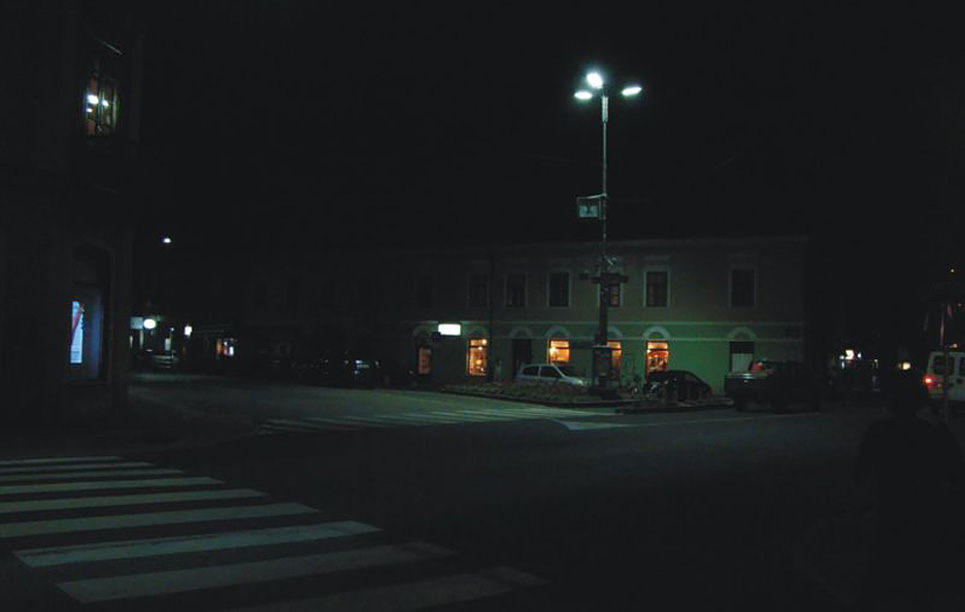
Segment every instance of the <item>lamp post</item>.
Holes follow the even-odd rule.
[[[601,73],[594,71],[586,75],[586,82],[590,88],[577,91],[574,95],[577,100],[587,102],[599,96],[601,104],[602,144],[602,192],[597,198],[599,202],[598,215],[601,225],[599,289],[599,325],[595,339],[595,347],[593,353],[593,385],[596,391],[602,393],[607,387],[610,375],[609,351],[606,350],[608,337],[608,309],[610,294],[610,288],[614,285],[618,286],[624,279],[617,274],[611,274],[609,270],[609,260],[607,256],[607,224],[608,190],[607,178],[608,164],[608,137],[609,93],[608,84]],[[642,86],[635,84],[628,84],[622,88],[620,94],[626,98],[633,97],[642,93]]]

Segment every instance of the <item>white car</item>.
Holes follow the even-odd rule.
[[[521,367],[516,376],[516,382],[522,382],[548,384],[561,384],[577,386],[589,386],[589,380],[576,374],[572,367],[567,365],[549,364],[529,364]]]
[[[948,398],[950,404],[965,405],[965,352],[950,351],[948,355],[947,373],[948,381]],[[929,397],[932,402],[943,402],[943,382],[946,369],[944,351],[932,351],[929,357],[924,378],[924,382],[928,390]]]

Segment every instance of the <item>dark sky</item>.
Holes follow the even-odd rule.
[[[735,234],[811,234],[832,240],[841,257],[877,286],[957,258],[965,157],[965,59],[960,41],[963,15],[891,8],[882,3],[634,3],[631,9],[589,4],[577,10],[555,3],[541,7],[472,3],[363,3],[275,2],[210,0],[191,4],[165,3],[150,13],[142,140],[145,154],[159,169],[152,197],[184,244],[216,244],[275,250],[291,244],[407,244],[598,238],[598,227],[575,219],[575,197],[599,192],[601,134],[598,102],[583,107],[571,97],[589,67],[599,66],[617,85],[632,78],[644,84],[645,96],[631,103],[613,99],[610,126],[611,233],[616,238]]]

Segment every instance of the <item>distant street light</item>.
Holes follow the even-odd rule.
[[[166,236],[162,238],[162,243],[168,245],[173,243],[172,238]]]
[[[608,302],[610,295],[610,287],[614,284],[618,285],[623,279],[617,274],[611,274],[609,270],[609,261],[607,255],[607,213],[608,197],[607,174],[607,135],[609,108],[609,95],[606,81],[601,73],[595,71],[587,74],[586,81],[591,90],[580,90],[574,94],[576,99],[585,102],[593,99],[597,95],[593,90],[597,91],[601,101],[602,143],[602,190],[600,195],[599,216],[601,223],[601,244],[599,290],[599,325],[595,340],[596,347],[606,347],[608,338]],[[598,360],[606,358],[607,351],[594,348],[593,357],[593,385],[600,392],[606,388],[606,381],[598,374],[606,369],[608,373],[610,364],[601,364]],[[630,83],[621,88],[622,97],[632,97],[642,93],[642,86]]]

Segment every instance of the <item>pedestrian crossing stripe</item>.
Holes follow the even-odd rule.
[[[505,566],[440,576],[440,565],[423,562],[454,557],[455,552],[426,542],[388,543],[376,541],[384,535],[378,527],[351,520],[316,522],[319,510],[296,503],[264,503],[267,494],[250,489],[231,489],[218,479],[188,477],[173,479],[138,473],[154,465],[145,466],[116,457],[7,460],[6,467],[49,466],[49,471],[33,470],[23,479],[27,484],[0,487],[7,495],[17,495],[16,501],[0,501],[0,538],[18,543],[14,555],[27,567],[42,570],[58,589],[83,604],[177,595],[182,598],[213,587],[243,589],[249,584],[406,565],[406,581],[298,600],[282,601],[239,609],[233,612],[312,612],[322,609],[332,612],[412,612],[425,608],[471,601],[544,585],[547,581]],[[235,499],[258,499],[258,505],[210,506],[181,510],[146,512],[140,509],[103,516],[99,509],[162,503],[205,504]],[[125,488],[151,488],[164,481],[172,488],[148,493],[76,496],[76,492],[99,491],[104,483]],[[93,462],[114,468],[128,465],[127,479],[104,481],[102,471],[79,477],[90,468],[63,469],[70,466],[88,465]],[[118,534],[132,528],[164,529],[166,537],[119,539]],[[244,562],[213,563],[215,553],[250,550]],[[25,520],[31,513],[57,511],[61,518]],[[344,544],[312,552],[310,548],[340,538]],[[284,517],[289,524],[278,528],[262,522]],[[141,567],[127,563],[120,568],[116,562],[143,560]],[[296,555],[282,545],[302,544]],[[204,525],[208,532],[194,533],[193,525]],[[23,546],[38,538],[44,547]],[[184,555],[199,555],[186,567]],[[435,574],[419,578],[414,572]],[[65,494],[51,499],[51,491]],[[238,530],[238,520],[249,527]],[[208,489],[194,488],[204,482]]]
[[[92,478],[153,476],[183,474],[182,470],[172,469],[155,469],[106,470],[73,472],[60,472],[41,474],[33,472],[24,474],[14,474],[0,475],[0,483],[28,481],[53,480],[78,480]]]
[[[321,417],[305,417],[289,419],[270,419],[261,423],[258,428],[258,434],[269,435],[283,433],[313,433],[334,430],[344,430],[377,429],[397,427],[501,422],[519,420],[556,419],[567,417],[586,417],[594,414],[579,410],[547,407],[524,407],[489,409],[470,408],[455,410],[436,410],[395,414],[349,415]]]
[[[26,467],[22,464],[17,467],[6,467],[0,468],[0,475],[5,475],[26,474],[38,472],[74,471],[87,470],[103,470],[123,468],[145,468],[152,467],[151,463],[140,461],[136,462],[93,462],[61,465],[53,464],[39,465],[33,464]]]

